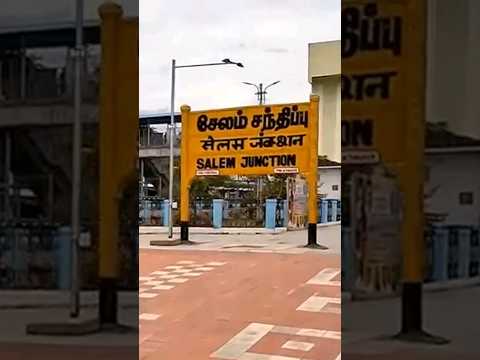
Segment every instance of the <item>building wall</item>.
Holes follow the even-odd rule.
[[[338,76],[319,77],[312,79],[312,93],[320,96],[320,110],[319,137],[318,152],[320,156],[326,156],[331,161],[341,162],[341,82],[339,74]]]
[[[341,74],[341,61],[340,57],[341,51],[341,43],[340,39],[335,41],[321,42],[309,44],[309,58],[308,75],[310,83],[313,77],[318,77],[330,76],[333,74]]]
[[[449,214],[445,220],[445,224],[454,225],[480,225],[480,152],[473,153],[426,154],[427,173],[427,181],[425,187],[425,192],[429,192],[434,188],[439,187],[431,198],[425,200],[425,210],[429,212]],[[464,205],[460,204],[460,193],[469,192],[473,193],[473,203],[469,205]]]
[[[309,45],[309,70],[308,72],[309,80],[312,86],[312,94],[320,96],[320,105],[319,144],[318,151],[319,155],[324,156],[333,161],[341,162],[341,70],[340,41],[330,41],[332,42],[315,43]]]
[[[341,199],[341,167],[329,168],[325,168],[319,167],[318,173],[319,179],[317,183],[317,194],[324,196],[329,199]]]

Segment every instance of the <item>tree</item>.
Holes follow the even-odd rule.
[[[288,175],[284,174],[280,174],[273,177],[265,177],[264,185],[262,191],[263,198],[279,198],[286,199],[286,180]]]
[[[227,187],[233,181],[227,176],[215,176],[211,177],[200,177],[194,180],[190,188],[190,199],[195,200],[196,198],[200,198],[210,200],[219,195],[215,192],[215,188],[222,187]]]

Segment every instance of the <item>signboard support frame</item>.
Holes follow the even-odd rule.
[[[308,237],[306,247],[314,249],[327,249],[327,247],[317,244],[317,184],[318,162],[318,145],[319,97],[315,95],[311,95],[308,105],[309,127],[308,126],[309,138],[309,144],[307,160],[303,164],[303,173],[307,180],[308,188]],[[191,108],[187,105],[181,106],[182,122],[181,161],[180,188],[180,223],[181,229],[180,240],[180,244],[195,244],[189,240],[189,219],[190,215],[189,202],[189,194],[191,181],[199,174],[193,175],[191,172],[195,156],[190,153],[189,145],[186,140],[191,135],[189,127],[192,125],[192,117]],[[228,111],[236,109],[223,109],[221,110],[211,110],[219,117],[218,113],[222,111]],[[256,175],[261,175],[265,172],[260,172]],[[275,169],[272,169],[272,173],[276,173]],[[238,114],[243,114],[240,109]],[[267,107],[267,105],[263,105],[262,107]],[[281,106],[279,105],[270,105],[273,106]],[[282,169],[290,169],[288,168],[279,168]]]
[[[408,113],[407,120],[407,160],[403,169],[406,199],[405,206],[405,219],[403,239],[403,244],[405,253],[403,263],[402,306],[402,328],[395,338],[404,341],[442,345],[450,343],[448,339],[427,333],[423,328],[423,296],[424,267],[426,256],[424,238],[424,206],[423,201],[424,165],[425,110],[426,88],[425,74],[427,4],[427,0],[406,0],[407,13],[409,19],[407,33],[410,43],[408,48],[407,71],[407,86],[416,92],[409,96],[407,104]]]
[[[188,177],[187,166],[183,166],[189,163],[189,160],[186,141],[181,140],[180,174],[180,195],[179,193],[180,201],[180,244],[187,245],[191,245],[196,244],[189,240],[189,226],[190,210],[189,206],[190,200],[190,189],[191,181]],[[187,134],[189,124],[189,120],[183,121],[183,119],[189,119],[189,114],[191,110],[190,106],[186,105],[181,106],[182,126],[182,133]]]
[[[308,221],[307,244],[305,247],[313,249],[326,250],[328,247],[318,244],[317,239],[317,227],[318,213],[317,198],[318,164],[318,147],[319,111],[319,97],[311,94],[310,99],[310,110],[312,122],[312,126],[310,130],[311,131],[312,141],[315,145],[315,152],[310,148],[310,156],[309,160],[310,164],[310,171],[306,174],[308,189]]]

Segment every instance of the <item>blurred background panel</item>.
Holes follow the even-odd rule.
[[[101,75],[106,70],[102,42],[102,20],[99,15],[99,8],[105,1],[45,1],[39,4],[21,0],[3,2],[0,17],[0,292],[0,312],[11,320],[12,329],[1,326],[0,331],[0,355],[11,344],[33,344],[40,335],[24,335],[31,324],[54,322],[61,325],[77,318],[79,322],[99,318],[99,297],[100,235],[101,213],[99,191],[102,163],[99,152],[106,147],[99,138],[102,106],[99,94],[104,93],[107,100],[118,95],[107,91]],[[135,137],[130,146],[118,153],[117,163],[128,157],[132,163],[130,185],[123,185],[117,218],[132,218],[126,229],[118,227],[112,231],[117,234],[114,252],[103,257],[116,256],[120,258],[116,284],[120,299],[113,309],[121,320],[138,329],[138,292],[137,217],[133,215],[138,212],[136,168],[137,147]],[[121,24],[127,23],[134,31],[122,49],[125,61],[121,65],[130,82],[138,79],[138,0],[116,1],[121,8]],[[137,335],[114,337],[110,348],[113,354],[136,357]],[[65,337],[42,337],[51,347],[21,347],[25,354],[45,349],[58,358],[62,356],[58,346],[65,343]],[[82,352],[95,350],[101,342],[87,341],[83,338],[70,352],[81,356]],[[133,114],[133,129],[138,126],[138,102],[124,102],[123,112]],[[111,139],[123,136],[122,129],[132,128],[127,122],[117,122],[117,131],[109,130]],[[138,98],[138,87],[131,86],[130,93],[121,93],[119,97]],[[131,347],[117,352],[115,347],[120,344]],[[121,38],[124,25],[116,28]],[[103,349],[101,358],[111,356]],[[65,328],[65,336],[71,329]]]
[[[480,187],[476,174],[480,164],[479,102],[475,100],[479,75],[477,42],[480,38],[478,19],[480,8],[477,1],[464,0],[453,3],[445,0],[405,1],[354,1],[342,1],[342,204],[342,288],[344,300],[342,304],[342,350],[344,359],[360,359],[375,355],[379,359],[415,358],[424,359],[454,358],[475,359],[480,352],[471,333],[478,323],[472,315],[480,294],[477,286],[480,282],[478,251],[480,222],[478,199]]]

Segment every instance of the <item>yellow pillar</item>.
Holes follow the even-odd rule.
[[[122,7],[109,1],[99,8],[99,13],[102,20],[101,31],[102,61],[101,65],[99,134],[100,141],[99,198],[100,202],[99,223],[99,240],[100,322],[105,323],[116,323],[117,311],[117,282],[120,276],[120,225],[136,226],[136,224],[120,224],[120,212],[134,209],[120,209],[121,200],[123,206],[133,206],[136,214],[138,204],[126,203],[132,200],[132,193],[136,193],[138,182],[136,164],[138,156],[137,145],[138,123],[138,19],[122,19]]]
[[[119,41],[117,37],[122,11],[121,7],[116,4],[109,2],[100,6],[99,13],[102,20],[101,31],[102,60],[101,67],[100,110],[99,135],[100,141],[99,198],[100,202],[99,223],[99,279],[116,279],[118,271],[118,235],[117,231],[118,227],[118,205],[115,170],[117,166],[114,152],[116,135],[115,130],[116,126],[115,121],[117,117],[117,81],[116,67],[118,56],[117,50]]]
[[[425,113],[425,66],[424,62],[426,57],[426,0],[417,1],[407,1],[408,10],[411,15],[407,30],[410,35],[408,49],[412,49],[406,71],[408,84],[410,89],[416,89],[415,96],[407,96],[406,149],[406,159],[403,174],[403,182],[405,197],[405,211],[404,216],[403,239],[404,260],[403,265],[403,281],[407,283],[411,282],[422,283],[424,279],[426,255],[424,237],[424,193],[423,189],[424,179],[424,161]]]
[[[310,95],[310,105],[309,109],[310,123],[309,128],[311,139],[309,153],[309,172],[306,174],[308,187],[308,246],[313,247],[318,247],[317,240],[317,198],[318,154],[318,146],[319,110],[319,97],[316,95]]]
[[[407,24],[408,46],[406,75],[408,88],[413,92],[407,95],[406,137],[405,162],[402,171],[402,183],[405,196],[403,234],[402,327],[398,338],[410,341],[438,344],[449,343],[446,339],[428,334],[423,329],[423,306],[422,287],[424,279],[426,254],[424,236],[424,161],[425,111],[425,95],[426,91],[425,80],[426,34],[427,4],[426,0],[410,0],[406,3],[409,16]]]
[[[139,101],[138,93],[139,89],[138,58],[138,18],[133,19],[122,19],[119,31],[119,38],[121,41],[118,46],[117,73],[118,82],[117,87],[117,112],[119,116],[115,120],[115,129],[116,137],[115,152],[116,158],[115,167],[118,185],[119,194],[125,191],[127,186],[134,186],[136,190],[138,186],[137,164],[138,158],[138,135]],[[138,203],[128,205],[135,206],[136,211],[138,211]]]
[[[181,241],[188,241],[188,232],[190,215],[189,200],[189,192],[192,175],[189,166],[188,152],[186,134],[188,134],[189,118],[191,109],[188,105],[184,105],[181,107],[182,125],[182,130],[180,160],[181,176],[180,183],[180,210],[181,232]]]

